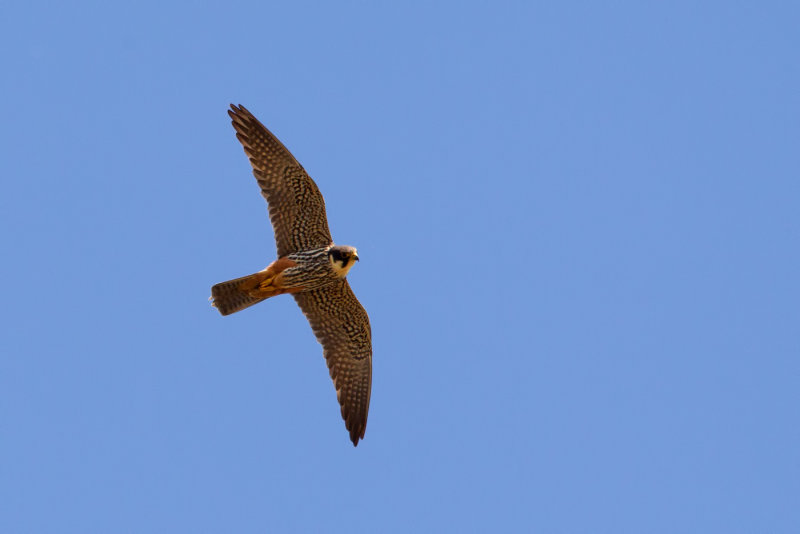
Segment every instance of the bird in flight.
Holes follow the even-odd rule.
[[[213,304],[223,316],[242,310],[273,296],[287,293],[293,296],[308,320],[323,351],[337,394],[342,416],[354,447],[364,437],[371,394],[372,357],[371,332],[368,315],[354,294],[345,276],[359,258],[355,247],[334,244],[328,226],[323,196],[315,183],[283,144],[243,106],[232,105],[228,111],[233,126],[253,169],[253,173],[267,203],[277,245],[277,259],[262,271],[214,285],[211,289]]]

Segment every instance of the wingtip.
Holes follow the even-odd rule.
[[[358,445],[359,441],[364,439],[365,432],[366,428],[362,427],[363,428],[353,428],[352,431],[349,427],[350,433],[350,438],[355,448]]]
[[[230,107],[227,111],[227,114],[232,118],[234,118],[242,113],[243,108],[241,105],[237,105],[232,103],[231,102]]]
[[[230,105],[230,109],[228,111],[229,114],[233,112],[234,113],[241,113],[250,114],[249,110],[244,106],[240,104],[235,104],[231,103]]]

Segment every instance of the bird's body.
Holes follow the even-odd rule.
[[[328,228],[323,197],[316,185],[285,147],[242,106],[231,106],[230,115],[239,140],[243,145],[263,194],[268,203],[278,249],[278,258],[262,271],[215,285],[212,289],[213,304],[223,316],[235,313],[268,298],[282,294],[292,294],[308,319],[317,338],[322,345],[341,407],[342,415],[354,446],[364,436],[371,390],[371,333],[368,316],[354,295],[345,277],[358,258],[355,247],[334,245]]]
[[[222,315],[229,315],[267,298],[287,293],[291,294],[318,289],[336,282],[344,278],[357,258],[344,265],[334,259],[331,253],[332,249],[352,250],[353,256],[358,252],[352,247],[328,246],[310,250],[293,253],[278,259],[263,270],[248,276],[218,284],[212,287],[212,296],[214,303]],[[240,304],[248,302],[244,307]]]

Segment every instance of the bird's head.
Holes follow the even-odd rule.
[[[356,248],[349,246],[333,246],[328,253],[331,264],[336,273],[341,277],[346,276],[350,268],[359,260]]]

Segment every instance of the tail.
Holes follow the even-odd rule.
[[[264,270],[253,274],[214,285],[211,289],[212,306],[216,307],[224,317],[249,307],[279,293],[278,291],[265,290],[262,284],[269,276]]]

